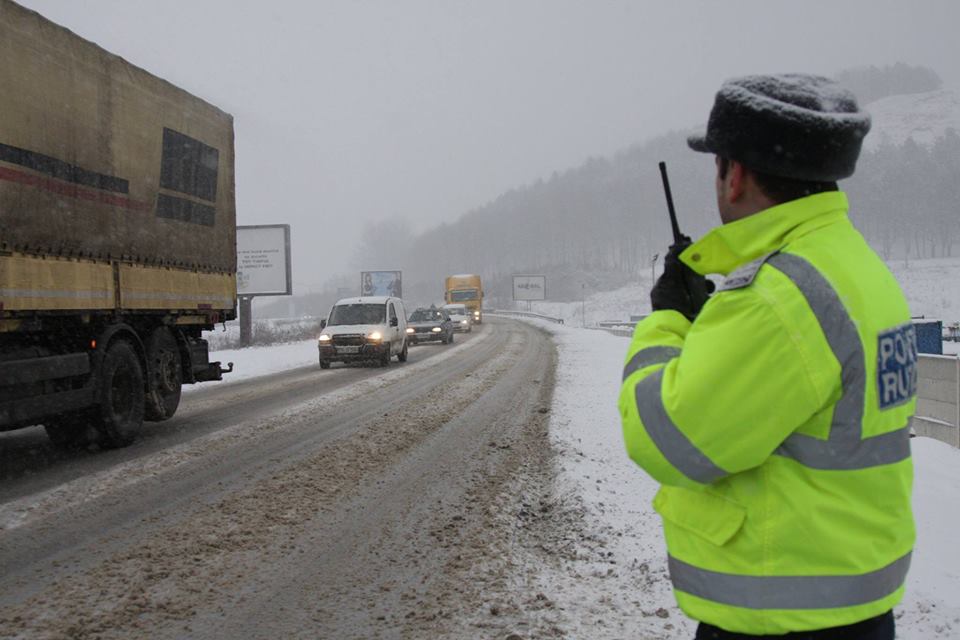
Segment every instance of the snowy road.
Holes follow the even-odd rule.
[[[487,554],[501,510],[519,503],[517,478],[532,466],[541,475],[550,467],[546,433],[556,351],[548,335],[521,323],[494,321],[452,347],[417,347],[407,365],[383,369],[356,368],[320,372],[308,367],[190,395],[178,419],[151,426],[131,449],[52,460],[35,432],[4,440],[4,476],[0,506],[0,637],[198,637],[402,637],[457,634],[455,612],[474,609],[469,589],[459,595],[449,590]],[[10,468],[10,460],[30,459]]]

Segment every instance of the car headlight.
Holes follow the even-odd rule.
[[[331,340],[331,336],[327,334],[321,334],[318,339],[319,342],[323,343],[328,342]]]
[[[376,342],[382,340],[382,335],[379,331],[375,331],[370,334],[367,337],[368,340]]]
[[[462,319],[461,324],[465,325],[469,324],[469,321],[467,320],[463,320]]]
[[[432,327],[432,332],[442,332],[442,328],[440,327],[434,327],[433,329]]]
[[[415,332],[414,328],[410,327],[406,328],[406,334],[411,334],[415,333]]]

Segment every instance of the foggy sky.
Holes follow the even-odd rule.
[[[354,272],[349,261],[364,221],[401,216],[417,231],[448,221],[512,188],[579,164],[589,156],[606,155],[660,133],[704,123],[719,82],[730,76],[756,72],[803,71],[830,75],[847,67],[903,62],[933,67],[951,89],[960,87],[956,28],[960,23],[960,1],[855,0],[643,1],[478,0],[474,1],[175,0],[19,0],[58,23],[235,115],[238,219],[240,224],[292,224],[295,294],[317,289],[333,273]],[[371,257],[367,269],[396,268]]]

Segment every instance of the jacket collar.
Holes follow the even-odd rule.
[[[777,251],[795,239],[827,225],[847,219],[848,201],[844,192],[835,191],[816,194],[784,203],[714,229],[681,253],[680,259],[698,273],[727,275],[738,267],[762,256]]]

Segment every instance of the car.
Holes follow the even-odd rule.
[[[472,332],[473,323],[470,312],[464,304],[447,304],[442,307],[449,313],[454,325],[455,332]]]
[[[444,344],[451,344],[454,340],[454,326],[449,314],[445,309],[429,308],[422,307],[417,309],[409,316],[406,331],[407,338],[414,344],[430,341],[440,341]]]
[[[321,321],[321,333],[318,338],[318,355],[320,368],[328,369],[332,362],[356,362],[360,361],[375,362],[382,366],[388,366],[392,357],[396,356],[399,362],[406,362],[408,353],[406,314],[403,301],[395,297],[378,296],[340,299],[332,308],[327,318]]]

